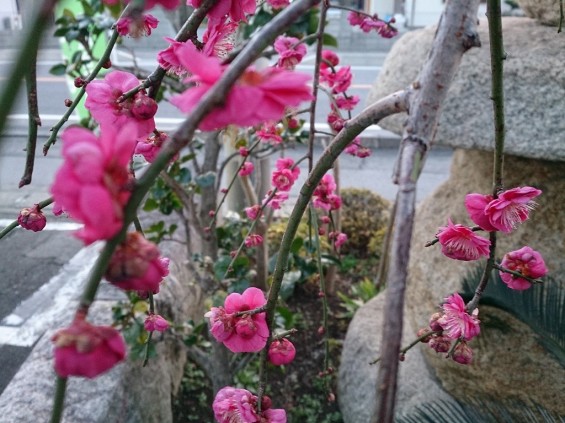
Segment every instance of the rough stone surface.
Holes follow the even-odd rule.
[[[128,361],[117,366],[107,373],[93,379],[69,378],[63,422],[70,423],[172,423],[171,399],[180,385],[186,360],[186,350],[181,340],[167,333],[158,334],[154,337],[158,354],[156,358],[151,359],[145,368],[141,367],[141,363]],[[49,421],[53,400],[55,374],[53,370],[51,337],[57,328],[66,326],[71,320],[78,303],[75,298],[69,305],[64,313],[51,323],[50,328],[40,339],[29,357],[0,397],[0,423],[27,422],[36,421],[40,422]],[[192,283],[192,276],[185,265],[185,251],[179,243],[165,243],[160,246],[163,255],[171,258],[170,275],[166,278],[156,299],[156,311],[174,322],[181,323],[191,318],[195,319],[202,316],[200,289]],[[99,324],[111,324],[111,308],[117,298],[124,298],[120,291],[108,284],[103,283],[89,314],[89,321]]]
[[[553,28],[540,25],[533,19],[508,17],[503,19],[504,43],[507,59],[504,64],[505,72],[506,152],[517,156],[565,161],[565,144],[562,137],[565,132],[565,74],[562,70],[565,59],[565,39]],[[491,83],[488,26],[486,19],[480,21],[479,32],[483,47],[470,49],[464,56],[445,103],[436,138],[438,144],[471,149],[493,150],[493,120],[490,96]],[[407,86],[413,82],[426,58],[436,29],[431,27],[407,33],[395,43],[368,98],[369,103]],[[383,120],[379,126],[401,135],[406,114],[400,114]]]
[[[479,266],[477,262],[464,262],[448,259],[441,254],[438,246],[423,248],[424,243],[432,239],[439,226],[445,226],[448,216],[456,223],[471,224],[464,206],[464,195],[471,192],[488,193],[491,189],[492,154],[480,151],[460,150],[455,151],[449,180],[442,185],[427,199],[421,203],[416,216],[409,269],[406,309],[413,327],[424,327],[445,296],[461,290],[463,278]],[[478,345],[476,365],[471,366],[469,376],[464,376],[456,372],[457,367],[445,360],[432,360],[433,366],[442,382],[449,386],[449,392],[462,397],[479,386],[494,399],[521,398],[529,397],[550,410],[565,414],[565,403],[555,394],[565,392],[565,372],[533,339],[536,334],[523,328],[509,317],[499,316],[497,312],[481,308],[480,317],[487,320],[500,319],[513,330],[504,333],[497,329],[481,331],[483,338],[497,341],[481,347],[482,341],[472,342],[471,347]],[[505,156],[505,183],[507,188],[528,185],[540,188],[544,192],[537,200],[539,206],[530,214],[530,219],[510,234],[500,234],[497,243],[497,254],[499,258],[506,252],[528,245],[541,253],[545,260],[551,277],[563,279],[565,248],[565,215],[562,210],[565,199],[565,166],[557,162],[525,159],[513,156]],[[551,382],[537,383],[538,378],[545,378]],[[481,379],[485,383],[475,383]]]
[[[378,366],[367,364],[379,356],[381,337],[380,329],[382,325],[385,300],[385,293],[383,292],[361,307],[357,312],[349,327],[344,344],[339,372],[338,385],[338,394],[340,409],[346,423],[369,423],[374,404]],[[409,413],[411,409],[423,403],[435,400],[449,399],[449,395],[444,392],[428,368],[425,362],[421,351],[424,347],[418,346],[408,352],[405,360],[400,365],[400,375],[397,399],[397,413]],[[409,323],[405,321],[403,336],[403,345],[413,341],[415,332]]]
[[[533,18],[547,25],[558,25],[560,9],[559,0],[516,0],[520,7],[528,17]]]

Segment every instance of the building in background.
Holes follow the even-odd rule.
[[[21,29],[21,12],[20,7],[19,0],[0,0],[0,31],[8,31],[16,29]]]

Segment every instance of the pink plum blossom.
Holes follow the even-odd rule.
[[[468,213],[472,221],[484,230],[489,232],[498,230],[490,223],[489,217],[485,213],[485,208],[494,198],[490,195],[485,195],[476,193],[472,193],[465,196],[465,205]]]
[[[229,295],[226,299],[223,307],[214,307],[204,316],[209,319],[210,323],[211,333],[218,342],[222,342],[227,348],[236,353],[243,352],[256,352],[265,347],[269,333],[264,312],[236,316],[235,313],[248,311],[256,309],[266,304],[266,300],[262,291],[257,288],[252,287],[245,290],[243,294],[233,293]]]
[[[439,335],[435,334],[437,335],[432,335],[428,342],[429,347],[438,353],[447,353],[451,346],[452,339],[446,336]]]
[[[157,134],[154,133],[147,137],[142,140],[137,140],[137,143],[135,147],[134,154],[138,154],[143,156],[147,162],[151,163],[154,161],[161,150],[164,144],[169,138],[167,134],[163,132],[160,132]]]
[[[279,170],[283,170],[287,169],[291,171],[292,173],[292,177],[296,180],[300,176],[300,172],[301,172],[299,167],[295,166],[295,163],[293,159],[289,157],[278,158],[275,164],[276,169]]]
[[[336,67],[339,63],[340,61],[338,56],[334,51],[330,50],[323,50],[322,53],[322,59],[323,59],[320,64],[320,69],[326,69],[331,66],[332,67]]]
[[[345,66],[336,71],[332,69],[328,68],[324,69],[320,69],[320,81],[328,85],[328,87],[333,88],[333,93],[342,93],[346,91],[350,86],[352,81],[352,75],[350,66]]]
[[[273,9],[278,10],[286,7],[290,4],[290,0],[267,0],[267,2]]]
[[[18,224],[23,228],[35,232],[42,231],[45,227],[47,222],[45,216],[40,209],[38,204],[36,204],[30,208],[23,208],[20,213],[17,219]]]
[[[116,130],[111,126],[102,129],[98,138],[87,129],[75,126],[68,127],[62,134],[64,163],[58,171],[51,189],[55,202],[77,221],[84,223],[84,227],[77,232],[76,236],[86,244],[102,239],[109,239],[121,229],[123,222],[123,208],[130,196],[129,185],[130,180],[127,165],[132,155],[135,144],[135,125],[130,123]]]
[[[126,16],[119,19],[116,24],[116,31],[122,36],[126,36],[128,35],[134,38],[138,38],[142,36],[147,36],[151,35],[153,29],[157,28],[159,21],[153,16],[149,14],[142,14],[136,19],[129,16]]]
[[[257,246],[263,243],[263,238],[261,235],[255,234],[250,234],[245,238],[244,242],[245,246],[249,248]]]
[[[365,146],[361,145],[358,137],[356,137],[344,150],[345,153],[354,156],[361,158],[365,158],[371,155],[371,150]]]
[[[54,365],[56,373],[61,377],[77,376],[93,378],[109,370],[126,357],[126,346],[121,334],[115,329],[109,326],[94,326],[84,320],[84,317],[77,317],[68,328],[59,330],[51,339],[55,346],[54,353]]]
[[[255,206],[248,207],[244,209],[245,212],[248,219],[253,220],[254,220],[258,219],[261,215],[261,206],[259,205],[253,205]]]
[[[510,189],[499,194],[498,198],[491,201],[485,208],[485,212],[492,226],[501,231],[506,233],[510,232],[529,217],[529,213],[537,204],[532,200],[540,195],[542,191],[532,187],[527,186]]]
[[[130,122],[135,123],[135,127],[130,129],[138,136],[145,136],[155,129],[154,116],[157,110],[157,103],[146,95],[145,91],[140,91],[133,96],[122,102],[118,102],[119,98],[128,91],[138,86],[140,82],[133,74],[121,71],[114,71],[107,74],[103,80],[95,80],[89,83],[86,87],[87,98],[84,106],[90,111],[94,119],[98,121],[103,129],[108,126],[119,128]]]
[[[277,63],[278,66],[285,69],[294,69],[296,65],[300,63],[307,52],[307,48],[303,43],[299,44],[300,40],[294,37],[279,36],[275,41],[274,44],[275,51],[279,54],[279,59]]]
[[[275,170],[272,174],[271,182],[274,187],[281,191],[289,191],[296,180],[293,177],[292,171],[288,169],[284,169],[282,170]]]
[[[226,21],[226,19],[220,20],[210,20],[206,30],[203,35],[204,48],[202,49],[202,53],[208,56],[213,56],[221,58],[225,57],[232,51],[234,46],[233,42],[234,34],[238,27],[238,22]]]
[[[146,319],[144,323],[144,327],[146,331],[150,332],[157,331],[162,332],[166,331],[169,327],[169,322],[161,316],[157,314],[150,314]]]
[[[274,195],[270,190],[266,195],[263,201],[263,204],[268,206],[274,210],[279,210],[284,202],[289,198],[288,192],[277,191]]]
[[[343,128],[345,126],[346,120],[341,117],[336,111],[332,110],[328,115],[327,117],[327,121],[332,130],[336,132],[340,132]]]
[[[287,423],[286,414],[285,409],[272,409],[272,402],[269,397],[264,396],[261,402],[261,415],[259,415],[258,408],[258,398],[250,392],[244,389],[236,388],[227,386],[219,390],[213,402],[212,406],[217,423]]]
[[[242,164],[238,173],[241,176],[248,176],[252,174],[254,170],[254,165],[252,162],[246,161],[243,163]]]
[[[352,26],[359,26],[363,21],[366,16],[364,14],[353,12],[349,12],[347,16],[348,23]]]
[[[545,276],[548,272],[544,260],[540,253],[525,245],[521,249],[507,253],[501,262],[501,266],[507,269],[520,273],[525,276],[535,279]],[[502,280],[509,288],[517,290],[524,290],[530,288],[532,284],[527,279],[521,278],[506,272],[498,271]]]
[[[268,352],[268,359],[273,365],[278,366],[285,365],[290,363],[295,359],[296,350],[294,346],[291,341],[286,338],[275,340],[270,344]]]
[[[347,98],[344,94],[343,96],[339,96],[335,97],[335,101],[338,108],[343,110],[347,110],[349,111],[353,110],[360,100],[359,96],[356,95],[352,96],[347,96]]]
[[[308,75],[284,70],[279,68],[267,68],[260,71],[251,65],[243,74],[225,97],[223,105],[216,108],[202,120],[199,126],[201,130],[215,130],[231,124],[243,126],[253,126],[268,121],[276,121],[280,119],[287,107],[293,107],[312,98],[311,89],[306,83],[310,78]],[[193,75],[186,81],[197,83],[197,86],[188,89],[183,93],[171,98],[171,103],[185,113],[191,113],[202,97],[221,77],[225,68],[216,57],[207,57],[201,53],[191,44],[185,44],[182,48],[187,51],[183,54],[178,56],[181,62]],[[240,106],[245,103],[245,107]]]
[[[476,260],[482,257],[488,257],[489,253],[490,241],[478,235],[469,228],[460,224],[453,224],[449,218],[447,227],[441,227],[436,235],[442,247],[442,253],[448,257],[456,260],[469,261]]]
[[[313,204],[315,208],[320,208],[327,211],[339,209],[341,206],[341,198],[333,192],[336,190],[337,186],[333,177],[331,174],[325,174],[322,178],[320,182],[314,191],[313,196]]]
[[[159,5],[166,9],[171,10],[176,8],[179,4],[179,0],[144,0],[144,10],[148,10],[153,8],[158,5]],[[118,4],[121,0],[103,0],[103,3],[111,6]],[[130,0],[123,0],[126,4],[130,3]]]
[[[246,14],[250,15],[255,13],[256,5],[255,0],[219,0],[208,13],[210,20],[215,21],[222,21],[225,16],[228,14],[232,22],[238,23],[241,21],[247,22],[246,18]],[[196,8],[200,7],[202,0],[187,0],[187,4]]]
[[[271,123],[266,123],[256,132],[256,136],[258,137],[260,141],[265,142],[270,142],[274,145],[282,143],[283,140],[280,134],[279,128],[275,125]]]
[[[348,237],[345,233],[341,233],[341,232],[337,234],[336,233],[335,238],[334,245],[336,249],[338,249],[347,242],[348,238]]]
[[[180,60],[178,56],[179,52],[177,51],[182,51],[181,47],[184,46],[185,42],[176,41],[173,38],[165,37],[165,40],[169,42],[169,47],[159,52],[157,56],[157,61],[162,68],[170,72],[180,76],[186,74],[187,72]]]
[[[164,277],[168,275],[168,260],[164,260],[160,255],[158,247],[153,243],[147,240],[138,232],[131,232],[126,235],[126,240],[115,249],[104,277],[112,284],[124,290],[142,291],[146,291],[154,293],[159,292],[159,287]]]
[[[478,309],[473,310],[473,314],[469,314],[466,309],[465,303],[459,293],[455,293],[445,299],[445,302],[442,307],[443,309],[443,315],[437,322],[443,329],[443,335],[451,339],[456,339],[461,338],[468,341],[480,333],[480,322],[478,318]]]

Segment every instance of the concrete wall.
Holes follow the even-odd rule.
[[[0,3],[0,31],[15,29],[21,29],[21,18],[19,13],[17,1],[15,0],[2,0]]]

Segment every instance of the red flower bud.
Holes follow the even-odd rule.
[[[142,93],[138,93],[135,98],[133,102],[131,111],[134,117],[138,119],[143,120],[149,119],[153,117],[157,111],[158,106],[156,102],[151,98]]]
[[[74,81],[74,85],[76,88],[80,88],[84,86],[85,84],[85,80],[83,78],[79,77],[76,77]]]
[[[18,223],[22,228],[36,232],[43,230],[46,225],[46,219],[44,215],[39,208],[39,204],[35,204],[32,208],[25,208],[21,210],[17,220],[18,220]]]

